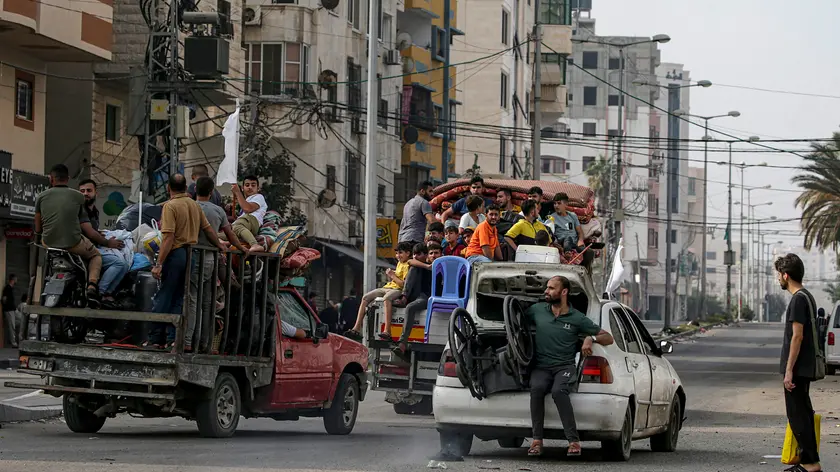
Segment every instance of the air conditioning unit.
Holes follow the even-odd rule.
[[[246,26],[259,26],[261,23],[261,11],[259,5],[250,5],[243,9],[243,21]]]
[[[402,62],[402,57],[399,50],[387,50],[386,52],[384,61],[386,65],[400,65]]]
[[[355,114],[351,120],[351,132],[354,134],[366,134],[366,128],[365,124],[362,120],[361,115]]]
[[[363,237],[364,230],[363,225],[363,221],[358,219],[348,220],[348,236],[351,238],[359,238]]]

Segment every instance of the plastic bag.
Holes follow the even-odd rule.
[[[136,248],[136,252],[141,252],[142,250],[140,242],[141,238],[150,232],[154,231],[154,227],[144,224],[143,224],[132,230],[132,237],[134,241],[134,247]]]
[[[153,260],[155,256],[159,252],[162,242],[162,234],[159,230],[156,223],[153,220],[153,230],[145,234],[140,240],[140,247],[143,253],[145,253],[150,260]]]
[[[796,439],[792,432],[789,424],[787,424],[781,459],[782,464],[793,465],[800,463],[799,456],[799,447]],[[821,421],[821,415],[814,415],[814,423],[816,438],[818,452],[819,452]]]

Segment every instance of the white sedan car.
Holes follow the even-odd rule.
[[[441,362],[433,394],[434,414],[443,452],[460,456],[469,454],[473,439],[498,440],[501,447],[521,447],[531,434],[527,366],[533,353],[533,337],[524,316],[525,307],[542,300],[546,282],[554,275],[564,275],[573,283],[569,302],[614,336],[615,343],[608,346],[593,345],[593,354],[578,361],[578,381],[571,397],[582,441],[600,441],[607,457],[616,460],[629,460],[632,440],[650,438],[653,451],[671,452],[676,449],[686,405],[686,396],[679,377],[664,355],[673,349],[668,342],[656,343],[634,312],[618,302],[599,298],[586,271],[580,267],[549,264],[498,263],[476,265],[471,276],[469,302],[466,310],[456,310],[451,317],[449,342]],[[546,398],[545,439],[564,439],[561,420],[550,394]]]

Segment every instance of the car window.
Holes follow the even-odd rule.
[[[615,317],[621,326],[620,332],[623,337],[623,342],[626,348],[625,352],[641,354],[642,352],[641,347],[634,330],[633,330],[629,321],[625,313],[617,308],[611,308],[611,318]]]
[[[630,309],[626,307],[622,307],[627,314],[628,317],[636,328],[641,340],[643,346],[648,354],[652,353],[656,355],[661,355],[661,351],[644,325],[635,313]]]
[[[313,329],[311,316],[308,309],[304,308],[300,302],[293,294],[286,292],[280,292],[278,296],[280,308],[280,318],[298,329],[309,330]]]
[[[615,343],[621,350],[626,352],[627,348],[626,347],[625,339],[621,324],[616,318],[612,310],[610,310],[610,324],[611,332],[613,336]]]
[[[834,321],[833,325],[833,328],[840,328],[840,305],[838,305],[835,309],[835,310],[833,317]]]

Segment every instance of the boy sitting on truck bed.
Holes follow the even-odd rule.
[[[426,310],[429,297],[433,294],[432,287],[432,274],[431,270],[433,261],[442,256],[442,248],[437,242],[432,242],[427,245],[418,244],[413,247],[414,259],[409,262],[411,266],[403,292],[408,303],[405,309],[405,319],[402,333],[399,340],[399,345],[393,350],[400,358],[408,349],[408,342],[417,314]],[[438,280],[438,285],[442,286],[442,278]]]
[[[391,318],[393,310],[393,301],[401,297],[405,279],[408,273],[409,267],[408,261],[411,257],[412,251],[412,245],[408,242],[402,242],[397,245],[396,254],[398,262],[396,270],[388,269],[385,274],[392,280],[381,288],[373,290],[364,295],[358,311],[356,323],[353,328],[345,333],[345,336],[357,339],[361,338],[361,331],[365,313],[368,305],[379,297],[384,297],[385,321],[384,330],[377,336],[384,340],[391,340]]]

